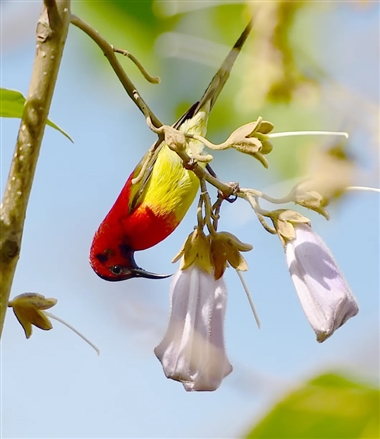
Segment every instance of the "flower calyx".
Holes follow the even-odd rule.
[[[252,250],[252,245],[244,243],[231,233],[227,232],[218,232],[210,236],[211,246],[210,245],[212,263],[214,268],[214,276],[216,280],[220,279],[224,273],[228,263],[234,268],[239,271],[247,271],[248,266],[244,258],[240,252],[244,252]]]
[[[52,324],[43,311],[52,307],[57,303],[57,299],[53,298],[46,298],[42,295],[37,293],[24,293],[17,296],[8,303],[8,307],[11,307],[16,317],[23,328],[27,339],[32,335],[32,325],[44,330],[49,330],[53,328]]]
[[[305,224],[310,225],[310,219],[295,211],[288,209],[279,209],[271,212],[268,215],[271,219],[281,241],[284,247],[289,241],[295,240],[296,235],[294,226],[298,224]]]
[[[213,234],[206,236],[200,227],[197,227],[188,237],[178,254],[173,258],[172,262],[176,262],[182,257],[180,265],[180,270],[185,270],[194,265],[199,267],[209,274],[214,273],[215,280],[220,279],[224,273],[228,263],[237,270],[242,271],[247,271],[248,266],[244,258],[240,252],[244,252],[252,250],[253,246],[242,242],[235,236],[228,232],[214,232]]]
[[[268,162],[264,156],[272,151],[273,147],[271,143],[269,142],[267,134],[274,129],[273,124],[267,121],[263,121],[260,116],[257,121],[249,123],[238,128],[232,133],[225,143],[229,144],[229,147],[236,149],[238,151],[252,156],[262,163],[264,167],[268,168]]]
[[[182,257],[180,265],[180,270],[185,270],[194,264],[202,268],[205,272],[209,274],[212,272],[213,266],[211,261],[210,242],[200,227],[196,227],[194,231],[189,235],[179,253],[173,258],[172,262],[176,262]]]
[[[328,221],[329,217],[329,212],[324,208],[329,204],[329,200],[321,195],[319,192],[312,190],[308,190],[304,191],[296,190],[295,194],[295,198],[294,202],[299,205],[314,211],[325,217]]]

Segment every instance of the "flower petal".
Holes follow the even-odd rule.
[[[330,336],[351,317],[358,313],[358,306],[356,300],[335,261],[333,256],[327,246],[317,234],[312,231],[311,227],[305,224],[295,224],[296,238],[286,243],[285,250],[288,267],[300,301],[307,318],[317,336],[317,341],[322,342]]]
[[[171,315],[169,325],[163,340],[155,349],[155,353],[162,364],[164,372],[168,378],[182,382],[187,391],[216,390],[220,385],[224,377],[230,373],[232,369],[225,352],[223,328],[227,297],[227,291],[223,279],[215,280],[213,274],[208,274],[197,266],[192,266],[188,269],[178,271],[173,278],[171,288]]]

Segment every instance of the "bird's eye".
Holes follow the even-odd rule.
[[[117,275],[121,274],[122,269],[121,266],[117,265],[113,265],[115,266],[110,267],[110,271],[115,275]]]

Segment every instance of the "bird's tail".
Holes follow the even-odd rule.
[[[252,29],[253,24],[252,18],[233,47],[217,72],[214,76],[202,97],[195,108],[194,114],[198,112],[203,106],[209,102],[209,112],[212,109],[220,93],[229,77],[232,68],[236,59],[241,51],[244,44]]]

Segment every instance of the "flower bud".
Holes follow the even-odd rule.
[[[322,342],[330,336],[351,317],[355,316],[358,312],[358,306],[356,300],[335,261],[329,249],[319,236],[306,224],[294,224],[295,238],[286,242],[285,247],[286,258],[290,274],[303,309],[310,324],[316,334],[318,342]]]

